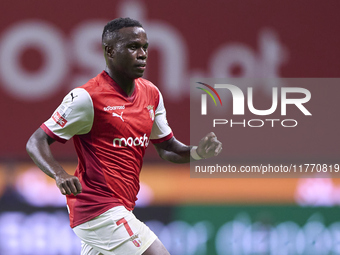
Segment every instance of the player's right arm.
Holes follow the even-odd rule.
[[[28,153],[37,166],[46,174],[54,179],[55,179],[57,187],[58,187],[63,195],[68,195],[72,194],[77,195],[82,191],[82,188],[78,178],[74,176],[68,174],[62,167],[54,158],[51,152],[50,146],[55,140],[50,137],[39,127],[32,135],[29,139],[26,145],[26,149]]]
[[[75,135],[80,135],[88,133],[92,128],[94,113],[92,99],[86,90],[81,88],[76,88],[67,95],[64,98],[61,104],[47,121],[37,130],[33,134],[29,139],[26,146],[27,152],[38,167],[47,175],[55,179],[57,185],[63,195],[78,194],[82,191],[81,183],[77,177],[68,174],[54,158],[51,151],[50,146],[54,141],[64,143]]]

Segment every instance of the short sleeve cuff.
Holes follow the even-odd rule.
[[[151,139],[151,142],[156,144],[159,143],[166,141],[172,138],[173,137],[173,133],[172,132],[166,136],[162,138],[156,139]]]
[[[61,138],[53,133],[44,123],[39,127],[42,128],[45,133],[52,138],[57,141],[64,144],[68,141],[65,139]]]

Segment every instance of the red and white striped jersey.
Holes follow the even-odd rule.
[[[104,71],[84,85],[74,89],[64,98],[62,103],[53,114],[41,127],[49,136],[56,140],[64,143],[72,137],[78,157],[78,164],[75,174],[79,179],[83,188],[82,192],[76,196],[68,195],[67,199],[70,215],[70,226],[74,227],[91,219],[111,208],[118,205],[123,205],[129,210],[133,210],[139,188],[139,176],[143,161],[143,157],[150,140],[155,143],[166,141],[173,136],[172,131],[167,122],[165,109],[162,96],[158,89],[150,82],[141,78],[135,80],[135,87],[132,95],[128,97],[125,93],[112,79],[107,73]]]

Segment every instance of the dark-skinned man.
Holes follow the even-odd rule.
[[[148,53],[148,39],[145,31],[138,21],[128,18],[118,18],[108,23],[104,28],[102,36],[102,45],[107,66],[105,70],[82,86],[74,89],[64,98],[61,104],[47,121],[42,124],[31,136],[26,146],[28,153],[41,170],[54,179],[62,194],[66,196],[70,219],[70,225],[82,242],[81,255],[120,254],[168,255],[169,253],[153,232],[132,213],[139,188],[139,176],[143,161],[143,157],[148,144],[152,142],[161,158],[176,163],[184,163],[214,156],[220,153],[222,145],[211,132],[201,140],[197,146],[187,146],[177,140],[167,122],[163,98],[157,87],[147,80],[141,78],[145,70]],[[56,141],[64,143],[72,137],[78,157],[78,165],[74,175],[69,175],[53,157],[49,146]]]

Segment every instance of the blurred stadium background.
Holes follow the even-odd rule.
[[[141,20],[147,31],[150,43],[149,62],[146,77],[155,83],[163,93],[169,121],[177,139],[189,144],[189,77],[333,77],[338,77],[340,73],[339,1],[277,1],[263,0],[159,1],[155,0],[141,1],[80,1],[6,0],[1,2],[0,31],[0,105],[2,111],[0,141],[0,254],[23,255],[72,255],[79,254],[80,242],[69,227],[65,201],[53,182],[37,169],[26,154],[25,143],[34,130],[47,119],[69,90],[84,83],[105,68],[100,45],[102,29],[107,21],[120,16],[128,16]],[[135,214],[152,228],[173,255],[282,254],[340,254],[340,181],[336,179],[191,179],[188,165],[174,165],[160,161],[151,145],[147,152],[141,178],[142,184]],[[268,139],[259,147],[260,141],[253,142],[243,138],[244,133],[233,133],[224,148],[230,151],[230,162],[237,164],[251,164],[264,148],[262,157],[273,163],[308,160],[326,163],[338,163],[339,125],[336,115],[331,115],[332,122],[318,129],[312,127],[308,132],[295,134],[297,138],[303,136],[306,143],[300,145],[293,158],[290,152],[291,144],[284,142],[286,137],[279,137],[280,146]],[[55,156],[70,173],[74,172],[77,161],[71,141],[64,145],[56,144],[52,146]],[[265,88],[256,87],[255,92],[266,98]],[[335,106],[335,101],[329,101],[325,111]],[[322,86],[315,93],[324,93]]]

